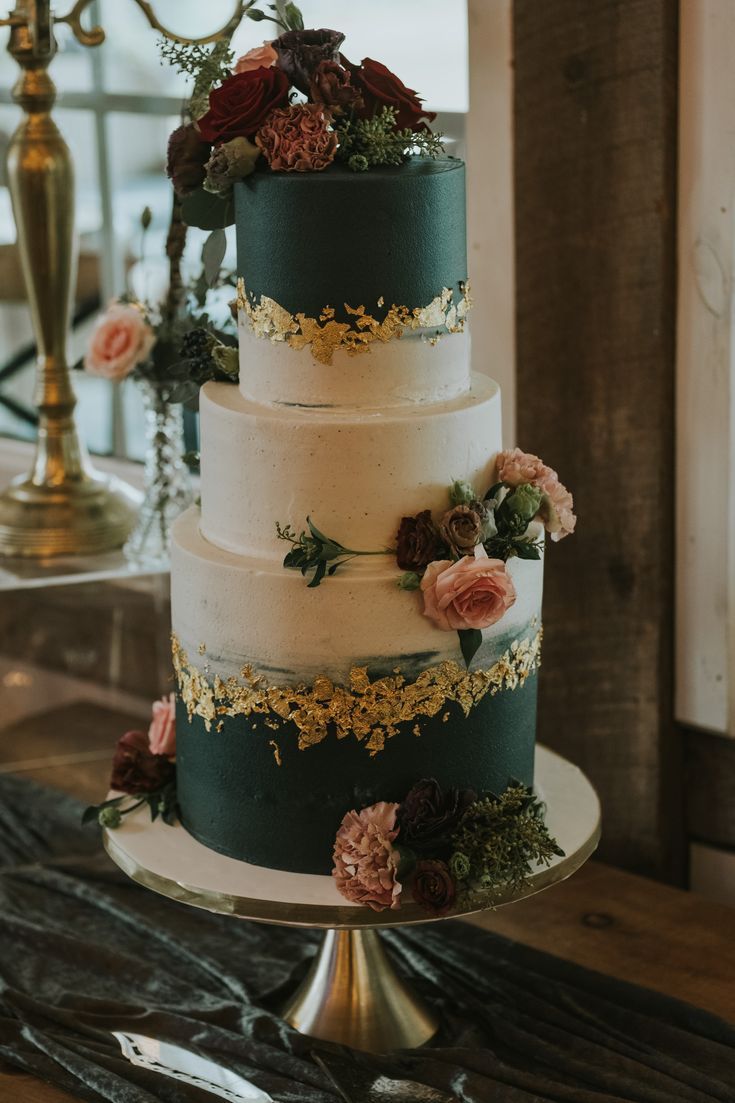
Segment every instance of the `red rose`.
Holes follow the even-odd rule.
[[[423,118],[433,121],[437,114],[425,110],[415,91],[405,86],[401,80],[386,67],[380,63],[366,57],[359,68],[352,67],[352,82],[362,93],[365,106],[356,112],[362,118],[372,118],[384,105],[396,109],[396,125],[397,129],[428,130]]]
[[[141,732],[126,732],[120,739],[115,752],[110,783],[111,789],[134,794],[146,792],[156,792],[174,778],[175,767],[165,755],[153,754],[150,750],[148,736]]]
[[[211,142],[225,142],[237,137],[252,137],[273,109],[283,106],[288,101],[289,80],[280,68],[273,66],[268,68],[262,67],[233,75],[209,94],[210,109],[198,122],[200,133],[205,140]]]

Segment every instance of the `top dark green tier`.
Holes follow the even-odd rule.
[[[324,172],[285,173],[257,172],[235,186],[238,269],[250,297],[257,302],[265,294],[292,313],[317,318],[326,305],[334,308],[337,320],[348,320],[343,304],[365,307],[367,313],[381,320],[393,304],[412,309],[427,306],[445,287],[453,290],[455,303],[461,297],[460,284],[467,280],[464,162],[456,159],[413,158],[403,165],[356,173],[343,166],[332,166]]]

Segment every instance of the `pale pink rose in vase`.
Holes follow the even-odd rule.
[[[428,565],[421,584],[424,600],[424,614],[444,630],[484,629],[499,621],[516,600],[515,587],[503,560],[490,558],[480,544],[472,554],[455,561],[436,561]]]
[[[175,696],[172,692],[168,697],[164,697],[152,703],[152,719],[149,727],[148,736],[150,751],[154,754],[174,757],[176,750],[175,701]]]
[[[530,483],[540,488],[544,493],[540,513],[553,540],[558,541],[574,532],[576,524],[576,517],[573,512],[573,496],[560,481],[555,470],[546,465],[538,456],[523,452],[519,447],[499,453],[496,462],[498,480],[515,487],[521,484]]]
[[[116,382],[122,380],[130,374],[136,366],[147,359],[155,342],[155,334],[139,308],[131,304],[114,303],[97,319],[84,359],[84,367],[91,374]]]
[[[278,55],[270,42],[264,42],[262,46],[253,48],[237,60],[233,70],[234,74],[251,71],[260,68],[270,68],[277,60]]]
[[[334,867],[332,873],[339,891],[345,898],[354,903],[365,904],[377,911],[388,908],[395,909],[399,907],[402,887],[396,878],[401,855],[392,844],[399,832],[396,822],[397,803],[380,802],[361,810],[348,812],[343,819],[337,834],[334,847]]]

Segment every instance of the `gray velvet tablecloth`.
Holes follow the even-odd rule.
[[[3,777],[0,788],[0,1058],[87,1100],[120,1103],[203,1103],[216,1097],[126,1062],[111,1031],[128,1031],[174,1042],[238,1072],[282,1103],[534,1103],[553,1100],[568,1103],[732,1103],[735,1099],[735,1028],[700,1010],[577,967],[477,929],[451,922],[385,933],[388,950],[422,995],[440,1011],[443,1025],[437,1041],[423,1050],[383,1056],[366,1056],[299,1035],[279,1020],[274,1010],[303,975],[318,942],[318,934],[221,918],[165,899],[135,885],[115,869],[101,851],[98,829],[79,827],[80,804],[14,777]]]

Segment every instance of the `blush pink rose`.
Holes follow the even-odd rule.
[[[149,727],[148,736],[150,750],[153,754],[171,757],[175,756],[176,746],[175,707],[175,696],[172,692],[168,697],[164,697],[152,703],[152,719]]]
[[[354,903],[365,904],[376,911],[399,908],[402,887],[397,878],[400,855],[393,843],[399,831],[396,821],[398,803],[380,802],[361,810],[348,812],[343,819],[337,834],[334,847],[334,867],[332,873],[339,891],[345,898]]]
[[[268,68],[274,65],[277,60],[278,55],[270,42],[264,42],[262,46],[253,48],[237,60],[233,70],[235,74],[254,70],[262,67]]]
[[[523,452],[519,447],[499,453],[497,460],[498,480],[513,486],[530,483],[540,488],[544,493],[540,513],[544,520],[546,528],[554,541],[559,541],[574,531],[576,524],[576,517],[573,512],[573,496],[560,481],[555,470],[546,465],[538,456]]]
[[[424,614],[444,630],[484,629],[499,621],[516,600],[515,587],[503,561],[489,558],[481,544],[472,554],[455,561],[436,561],[429,564],[421,583],[424,600]]]
[[[113,381],[121,381],[139,364],[147,359],[155,342],[155,335],[140,309],[130,304],[114,303],[97,319],[84,359],[84,367],[91,374]]]

